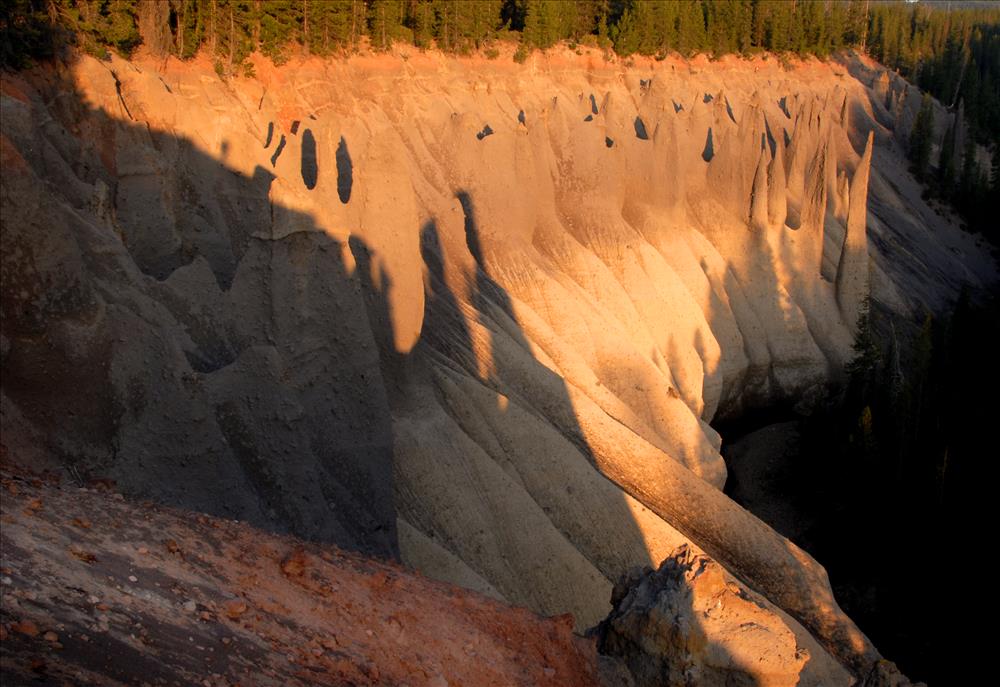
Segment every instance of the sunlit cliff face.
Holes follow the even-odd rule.
[[[642,63],[627,69],[592,58],[558,57],[526,66],[419,55],[256,66],[257,78],[223,81],[198,64],[79,60],[66,69],[4,80],[4,215],[4,433],[30,455],[70,465],[79,474],[109,475],[130,492],[404,560],[424,572],[548,614],[571,612],[582,629],[606,615],[612,580],[637,563],[657,563],[678,544],[694,543],[794,617],[842,662],[860,666],[878,654],[835,604],[822,567],[720,493],[726,476],[712,419],[781,400],[806,401],[841,374],[869,283],[891,307],[907,305],[883,255],[869,260],[867,200],[873,159],[894,155],[885,103],[841,67],[814,63],[787,72],[772,60]],[[875,175],[885,205],[905,214],[898,188]],[[874,224],[886,242],[895,230],[884,218]]]

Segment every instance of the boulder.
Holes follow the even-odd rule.
[[[635,568],[620,579],[612,594],[613,611],[597,630],[599,650],[624,662],[639,687],[785,687],[815,685],[852,685],[852,676],[814,642],[804,629],[758,594],[746,587],[708,556],[685,544],[674,551],[656,570]]]

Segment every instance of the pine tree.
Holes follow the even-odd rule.
[[[373,50],[385,51],[389,49],[394,41],[406,35],[403,24],[405,17],[405,7],[402,0],[371,0],[368,10],[368,18],[369,34]]]
[[[828,6],[826,15],[824,17],[825,53],[839,50],[845,46],[847,29],[849,7],[841,2],[834,2]]]
[[[684,55],[689,55],[706,49],[706,34],[705,17],[702,4],[698,2],[680,3],[677,18],[677,51]]]
[[[527,0],[525,7],[525,22],[522,40],[529,46],[542,49],[548,48],[565,37],[564,27],[566,16],[566,5],[556,0]]]
[[[44,59],[52,56],[56,29],[50,21],[45,3],[40,0],[10,0],[0,4],[0,67],[22,68],[28,66],[33,60]]]
[[[797,50],[800,55],[815,54],[824,58],[828,53],[828,42],[825,21],[825,3],[805,2],[797,5],[799,21],[797,25],[801,26],[801,35]]]
[[[217,36],[215,44],[216,70],[226,74],[233,74],[246,69],[245,60],[255,48],[252,37],[253,20],[253,3],[249,0],[216,0],[216,26]]]
[[[976,194],[975,184],[978,177],[978,165],[976,159],[976,146],[974,138],[969,135],[966,139],[962,157],[962,169],[959,182],[959,187],[958,192],[960,205],[967,207],[971,206],[974,202]]]
[[[954,164],[956,131],[960,123],[956,120],[949,128],[943,139],[939,154],[937,170],[937,179],[941,196],[950,199],[954,192],[955,176],[955,168]]]
[[[752,22],[752,8],[748,0],[716,0],[705,5],[706,27],[710,49],[717,55],[745,52],[749,51]]]
[[[793,21],[793,4],[779,0],[767,0],[760,4],[760,10],[764,15],[764,47],[775,52],[784,52],[792,49],[791,37],[791,28]]]
[[[174,54],[183,59],[192,57],[197,51],[202,41],[201,27],[198,20],[199,16],[196,0],[170,0],[170,9],[174,23],[173,48]]]
[[[124,55],[128,55],[141,41],[136,19],[135,3],[128,0],[62,0],[56,6],[60,16],[80,39],[82,48],[94,55],[105,56],[109,47]]]
[[[843,41],[845,45],[857,46],[864,49],[869,26],[868,12],[870,5],[870,0],[849,0],[844,21],[844,30]]]
[[[786,28],[785,45],[785,50],[803,55],[805,51],[805,36],[806,36],[801,6],[801,4],[791,3],[789,8],[788,21]]]
[[[290,42],[299,40],[299,4],[293,0],[272,0],[258,5],[259,37],[259,47],[261,52],[269,57],[277,64],[284,62],[288,57],[288,49]]]
[[[852,385],[863,391],[871,387],[877,380],[881,368],[882,354],[873,327],[871,309],[871,297],[867,296],[861,306],[856,327],[856,335],[853,347],[854,356],[847,366],[846,370]],[[862,398],[867,397],[867,393],[861,393]]]
[[[138,0],[136,7],[137,26],[141,37],[141,42],[150,53],[159,57],[164,57],[171,52],[172,39],[169,22],[170,7],[168,3],[157,0]]]
[[[621,17],[612,30],[611,37],[616,52],[621,55],[629,55],[635,53],[646,55],[654,54],[658,47],[652,30],[654,21],[654,11],[653,4],[649,2],[634,1],[626,5]]]
[[[407,24],[412,32],[414,44],[418,47],[426,49],[432,47],[435,37],[435,0],[415,0],[408,6]]]
[[[909,154],[913,167],[914,174],[921,180],[925,179],[929,168],[934,136],[934,121],[932,100],[930,94],[924,94],[919,112],[909,137]]]
[[[501,10],[501,14],[500,21],[501,25],[512,31],[516,31],[523,32],[525,24],[526,6],[527,0],[504,0]]]
[[[610,0],[578,0],[574,5],[571,17],[567,27],[567,34],[570,39],[578,41],[589,35],[607,35],[607,20],[610,10]]]
[[[457,3],[438,0],[435,5],[438,22],[437,40],[440,48],[453,52],[466,53],[479,48],[487,41],[495,37],[500,18],[501,3],[497,0],[484,0],[472,3]]]
[[[308,45],[309,51],[321,55],[330,55],[336,51],[352,46],[351,30],[352,10],[352,4],[350,0],[309,0],[308,7],[309,24],[306,38]]]

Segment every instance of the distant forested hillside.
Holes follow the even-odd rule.
[[[111,49],[126,55],[142,43],[155,53],[188,58],[205,49],[216,59],[220,71],[230,73],[246,68],[246,57],[256,49],[278,62],[300,53],[326,55],[354,49],[364,35],[375,50],[387,50],[394,41],[460,53],[480,49],[501,37],[520,42],[522,58],[532,49],[546,49],[561,41],[604,47],[623,55],[637,54],[662,57],[672,51],[687,55],[700,52],[716,55],[762,51],[824,56],[844,47],[860,48],[915,81],[945,104],[955,105],[960,97],[966,101],[967,114],[981,133],[1000,138],[1000,7],[984,3],[966,2],[910,3],[869,0],[5,0],[0,11],[0,59],[11,67],[52,54],[55,44],[70,38],[97,55]]]
[[[220,74],[253,74],[248,55],[257,50],[279,64],[294,55],[329,55],[355,51],[364,36],[373,50],[388,50],[394,42],[462,54],[481,49],[488,58],[499,55],[494,43],[502,38],[520,44],[514,59],[525,60],[532,51],[565,42],[572,48],[580,44],[628,55],[664,57],[669,53],[750,54],[759,51],[823,57],[846,47],[864,51],[911,80],[952,109],[962,104],[972,131],[966,145],[984,144],[992,151],[992,165],[978,165],[973,149],[962,151],[962,170],[931,160],[929,139],[945,135],[923,121],[911,149],[917,173],[928,185],[930,192],[953,203],[973,229],[988,230],[995,212],[1000,168],[1000,5],[970,1],[904,3],[875,0],[4,0],[0,9],[0,65],[18,67],[51,55],[70,41],[96,56],[111,50],[127,55],[141,44],[155,54],[189,58],[200,52],[209,54]],[[943,149],[941,159],[958,157]],[[937,174],[924,174],[934,165]]]

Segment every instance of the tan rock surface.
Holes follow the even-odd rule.
[[[760,687],[853,685],[853,677],[821,648],[807,631],[764,598],[747,588],[705,554],[685,545],[672,552],[655,571],[634,570],[616,585],[613,611],[597,632],[601,653],[620,658],[634,675],[637,684],[660,687],[755,685]]]

